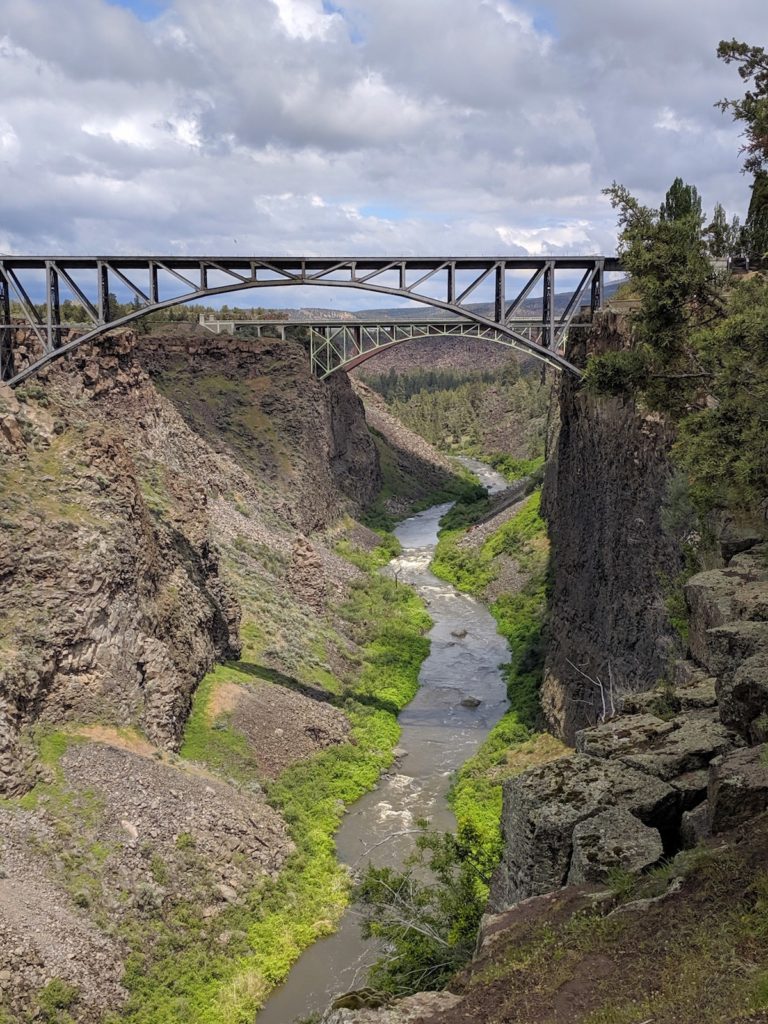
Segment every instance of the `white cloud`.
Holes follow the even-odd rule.
[[[15,161],[19,153],[19,142],[18,137],[13,127],[4,119],[0,118],[0,161],[7,162]]]
[[[331,23],[337,16],[324,13],[320,3],[315,3],[310,0],[272,0],[278,11],[281,24],[288,35],[292,38],[298,38],[306,40],[326,38],[331,27]]]
[[[658,117],[653,126],[657,128],[677,133],[687,132],[692,133],[696,133],[702,131],[697,123],[691,119],[680,117],[671,107],[665,106],[659,112]]]
[[[4,79],[0,124],[0,239],[6,251],[192,251],[293,253],[548,252],[610,250],[615,243],[615,216],[600,190],[616,178],[654,205],[677,174],[698,185],[709,208],[718,199],[732,212],[744,213],[748,182],[738,172],[738,131],[712,104],[744,89],[736,73],[713,56],[719,38],[736,36],[758,44],[768,36],[768,9],[763,0],[744,0],[728,7],[717,0],[684,3],[582,0],[466,0],[226,0],[171,0],[159,19],[145,23],[104,0],[69,0],[68,17],[78,28],[62,39],[60,0],[0,0],[0,72]]]
[[[526,229],[512,226],[499,226],[495,230],[504,245],[526,253],[540,255],[561,253],[566,254],[590,253],[595,251],[590,233],[590,222],[584,220],[575,222],[552,225],[546,227]]]

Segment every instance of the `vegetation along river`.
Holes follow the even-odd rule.
[[[434,828],[447,831],[456,825],[446,799],[453,774],[477,749],[506,708],[505,684],[499,667],[509,656],[505,640],[497,633],[494,618],[481,603],[434,576],[429,569],[441,518],[451,506],[443,503],[402,522],[395,531],[403,550],[386,569],[400,581],[414,586],[427,603],[434,625],[430,632],[431,649],[420,671],[420,689],[399,717],[402,732],[398,759],[389,773],[381,778],[378,788],[360,799],[346,816],[337,835],[338,857],[357,872],[369,859],[380,865],[400,866],[413,845],[415,822],[426,817]],[[285,1024],[324,1010],[336,995],[364,986],[368,967],[378,954],[374,942],[363,943],[355,908],[347,910],[336,933],[317,942],[298,959],[283,986],[276,990],[256,1019],[258,1024]],[[493,494],[508,486],[501,475],[473,459],[461,459]],[[476,709],[461,706],[465,697],[474,697],[482,701]]]

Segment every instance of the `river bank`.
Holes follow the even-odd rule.
[[[476,752],[507,707],[504,679],[500,667],[510,653],[489,612],[479,601],[437,578],[428,568],[436,545],[440,520],[451,506],[444,503],[405,520],[394,530],[403,550],[384,570],[391,578],[415,588],[426,603],[434,625],[429,634],[430,652],[421,667],[418,693],[399,717],[401,732],[396,767],[382,778],[377,789],[358,800],[343,821],[336,838],[338,858],[353,871],[360,871],[369,860],[379,865],[400,866],[412,847],[418,819],[428,818],[433,828],[450,831],[456,824],[446,798],[456,770]],[[292,969],[285,984],[272,995],[257,1018],[258,1024],[283,1024],[324,1010],[336,995],[363,986],[367,969],[379,952],[374,943],[362,944],[355,908],[347,910],[336,932],[307,949]],[[507,486],[501,475],[472,459],[472,471],[482,470],[483,483],[497,492]],[[474,708],[461,705],[467,697],[482,702]]]

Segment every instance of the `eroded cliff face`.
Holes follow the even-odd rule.
[[[323,383],[310,373],[307,355],[300,344],[291,340],[222,338],[203,338],[154,337],[141,345],[141,359],[156,385],[190,428],[206,439],[213,449],[229,456],[243,472],[258,479],[278,516],[303,532],[323,529],[347,511],[358,513],[373,502],[381,486],[381,474],[375,445],[368,431],[363,406],[345,374],[336,374]]]
[[[362,406],[343,376],[325,386],[311,376],[301,346],[288,342],[180,343],[160,360],[141,354],[132,333],[124,332],[94,350],[85,348],[15,395],[6,388],[0,397],[0,499],[3,521],[0,567],[3,595],[0,658],[0,793],[20,794],[35,781],[37,766],[23,737],[33,723],[95,722],[138,726],[157,748],[177,749],[196,685],[215,662],[239,654],[240,607],[233,583],[236,572],[222,572],[222,550],[236,543],[258,545],[284,560],[288,577],[308,556],[298,542],[306,531],[325,528],[374,499],[380,480],[376,449],[367,431]],[[313,587],[323,588],[322,560],[310,548]]]
[[[577,729],[594,723],[600,714],[624,693],[648,689],[666,674],[670,662],[681,646],[671,623],[664,597],[683,566],[675,540],[666,533],[661,519],[671,474],[669,451],[673,439],[671,430],[658,415],[644,413],[631,399],[594,397],[565,376],[558,385],[559,425],[551,453],[541,506],[551,537],[551,583],[545,672],[540,701],[549,729],[571,744]],[[626,326],[615,314],[607,313],[569,350],[569,359],[583,366],[587,355],[626,346]]]

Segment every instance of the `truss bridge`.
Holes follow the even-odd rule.
[[[65,354],[139,318],[170,307],[243,290],[297,286],[356,289],[413,301],[437,311],[429,318],[275,321],[269,325],[278,329],[300,324],[308,328],[313,369],[321,377],[358,364],[383,348],[420,337],[450,335],[484,338],[524,351],[556,369],[579,377],[580,371],[559,351],[577,312],[585,307],[593,312],[602,305],[605,272],[621,272],[621,262],[616,257],[276,257],[104,256],[1,256],[0,261],[0,378],[14,387]],[[76,304],[82,321],[74,325],[61,316],[65,298]],[[129,312],[115,303],[117,292],[130,298]],[[556,290],[558,278],[569,283]],[[490,292],[490,301],[477,301]]]
[[[342,368],[348,370],[358,366],[382,350],[404,342],[437,337],[462,337],[491,341],[524,351],[518,342],[495,328],[470,321],[429,319],[411,321],[379,318],[374,320],[347,319],[336,321],[286,318],[278,319],[223,319],[209,315],[201,315],[198,323],[212,334],[234,336],[238,328],[247,328],[257,337],[286,337],[286,332],[297,328],[305,331],[309,342],[312,371],[321,379]],[[511,323],[515,330],[530,342],[542,345],[544,332],[541,322],[530,318],[515,318]],[[589,327],[589,322],[555,326],[557,352],[563,348],[568,330]]]

